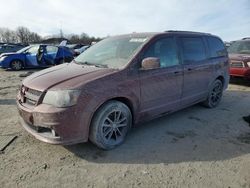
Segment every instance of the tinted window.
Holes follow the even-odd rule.
[[[3,49],[9,50],[7,49],[13,49],[15,47],[11,46],[3,46]]]
[[[180,64],[179,63],[179,61],[176,49],[175,40],[172,38],[164,38],[166,39],[161,39],[153,43],[145,52],[143,58],[152,57],[156,57],[160,59],[160,66],[163,67],[168,67],[176,65]]]
[[[226,50],[224,45],[222,41],[217,38],[213,37],[208,37],[207,40],[208,38],[208,43],[210,51],[210,57],[221,57],[226,55]]]
[[[182,47],[183,57],[184,63],[187,63],[200,61],[206,59],[205,47],[203,42],[202,38],[194,37],[190,37],[186,38],[183,38],[181,39],[182,43]]]

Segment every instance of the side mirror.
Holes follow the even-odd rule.
[[[145,70],[151,69],[155,69],[160,68],[160,59],[155,57],[150,57],[143,59],[143,60],[141,64],[141,68]]]

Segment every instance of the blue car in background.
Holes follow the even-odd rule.
[[[0,54],[4,53],[15,52],[25,47],[25,45],[17,44],[0,44]]]
[[[34,45],[26,47],[14,53],[4,53],[0,55],[0,67],[3,68],[7,69],[9,68],[13,70],[20,70],[24,68],[25,68],[48,67],[66,62],[69,62],[73,60],[73,54],[70,50],[70,49],[64,46],[60,46],[46,45],[43,44],[39,45]]]

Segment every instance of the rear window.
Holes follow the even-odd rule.
[[[227,53],[224,45],[222,41],[215,37],[207,37],[208,41],[208,43],[210,51],[210,58],[213,58],[226,56]]]
[[[189,37],[185,38],[181,38],[182,45],[182,49],[183,59],[184,63],[189,63],[202,61],[202,60],[206,59],[206,55],[205,48],[202,38],[196,37]]]

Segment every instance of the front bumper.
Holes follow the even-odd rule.
[[[45,104],[41,104],[33,108],[28,108],[17,99],[17,108],[20,115],[20,122],[24,129],[36,138],[41,141],[52,144],[56,144],[67,145],[84,142],[88,141],[88,126],[86,126],[86,121],[84,121],[83,116],[85,114],[79,113],[79,112],[76,106],[67,108],[58,108]]]

